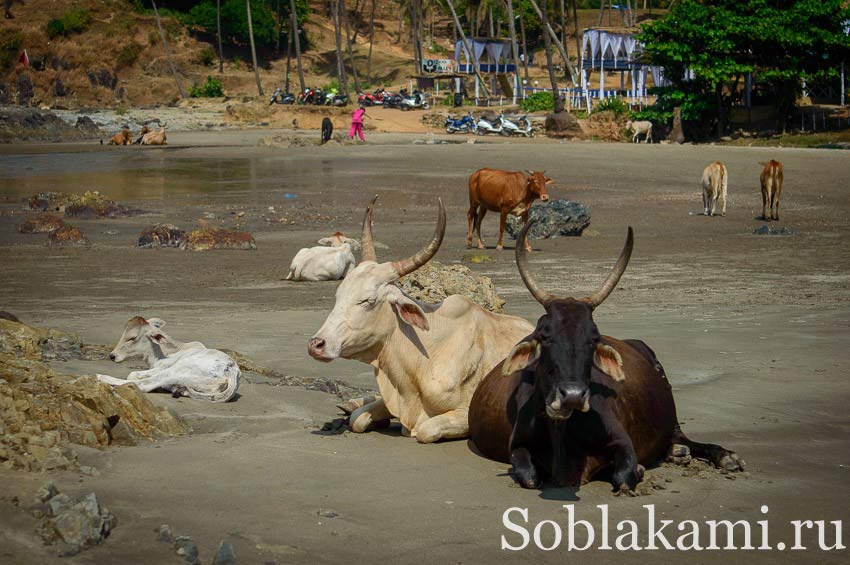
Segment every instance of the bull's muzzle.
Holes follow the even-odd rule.
[[[544,202],[549,201],[550,198],[548,194],[544,194],[542,195],[541,196],[541,200]]]
[[[569,418],[574,410],[578,410],[582,412],[587,412],[590,408],[590,391],[588,387],[583,389],[571,387],[569,388],[560,387],[554,390],[554,399],[546,405],[545,409],[547,417],[557,420],[564,420]]]
[[[326,358],[325,346],[326,344],[324,339],[316,337],[314,337],[309,341],[308,348],[308,354],[315,359],[324,362],[328,362],[332,359]]]

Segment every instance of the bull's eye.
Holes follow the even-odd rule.
[[[375,298],[370,297],[362,300],[358,302],[358,305],[368,309],[374,306],[376,302]]]

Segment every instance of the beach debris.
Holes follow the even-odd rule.
[[[252,250],[256,249],[256,243],[253,237],[250,233],[233,231],[222,228],[213,228],[209,229],[200,229],[194,230],[187,235],[180,245],[180,249],[195,251],[205,251],[217,249]]]
[[[491,279],[487,277],[477,275],[464,265],[444,265],[436,261],[431,261],[412,273],[400,279],[395,285],[401,288],[408,296],[427,303],[433,304],[441,302],[451,295],[458,294],[465,296],[486,309],[495,312],[501,312],[506,302],[499,296]]]

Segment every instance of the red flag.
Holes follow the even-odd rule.
[[[25,49],[21,54],[18,60],[18,62],[24,66],[25,67],[29,67],[30,65],[30,61],[27,53]]]

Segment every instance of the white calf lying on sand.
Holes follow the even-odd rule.
[[[359,250],[360,244],[355,240],[347,237],[341,232],[337,232],[331,236],[317,240],[321,246],[300,249],[292,261],[286,279],[296,281],[312,281],[335,280],[343,279],[346,275],[356,264],[353,251]]]
[[[199,342],[181,343],[160,331],[166,322],[156,318],[147,319],[135,317],[128,321],[117,346],[109,355],[110,359],[118,363],[133,357],[139,357],[147,363],[149,370],[132,371],[125,380],[98,374],[97,379],[113,386],[135,383],[144,393],[160,389],[195,399],[223,402],[231,400],[237,392],[241,375],[240,367],[231,357],[220,351],[207,348]]]

